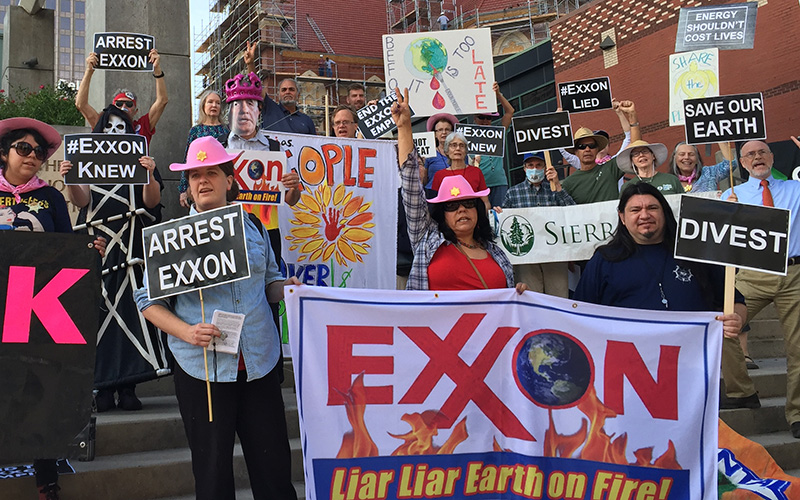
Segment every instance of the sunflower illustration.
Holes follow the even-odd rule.
[[[291,235],[284,238],[290,242],[289,251],[299,251],[298,262],[309,261],[326,261],[334,257],[340,265],[347,266],[351,262],[363,262],[362,256],[368,253],[370,246],[367,242],[375,235],[371,230],[375,225],[372,212],[368,211],[373,202],[364,202],[363,196],[355,196],[341,183],[334,190],[325,183],[312,192],[304,192],[296,205],[292,207],[294,213],[290,223],[294,226],[290,231]]]

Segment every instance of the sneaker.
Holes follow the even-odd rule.
[[[740,398],[731,398],[723,395],[721,398],[720,409],[738,409],[742,408],[757,409],[761,407],[761,404],[757,393],[752,394],[754,395]]]
[[[94,397],[95,405],[97,413],[104,412],[112,409],[116,407],[116,404],[114,396],[114,389],[101,389],[97,391]]]
[[[142,409],[142,404],[135,394],[135,386],[126,386],[118,389],[119,398],[118,403],[118,408],[128,411],[137,411]]]
[[[800,439],[800,421],[795,421],[797,422],[793,422],[790,426],[791,432],[794,438],[799,439]]]
[[[59,494],[60,488],[57,483],[52,483],[38,488],[39,496],[39,500],[60,500]]]
[[[747,369],[750,370],[759,369],[759,365],[755,363],[751,357],[749,356],[745,356],[746,366]]]

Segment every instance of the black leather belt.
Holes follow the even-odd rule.
[[[788,258],[787,265],[790,266],[800,264],[800,256],[794,256],[796,257],[792,257]]]

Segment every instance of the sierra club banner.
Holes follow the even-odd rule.
[[[282,242],[282,250],[287,276],[295,276],[304,284],[321,286],[394,289],[396,285],[396,251],[398,168],[394,141],[351,139],[270,132],[269,136],[280,142],[287,155],[287,170],[298,172],[303,189],[300,200],[295,206],[279,206],[279,219]]]
[[[303,286],[287,288],[287,303],[299,409],[307,498],[311,500],[418,498],[688,499],[717,500],[717,428],[722,327],[711,312],[660,312],[602,307],[534,293],[519,295],[513,290],[415,292],[366,290],[337,290]]]
[[[512,264],[521,264],[577,261],[590,259],[598,246],[607,242],[615,230],[619,219],[617,209],[618,201],[613,200],[585,205],[578,205],[554,207],[537,207],[517,209],[504,209],[498,216],[495,226],[497,236],[496,241],[505,251]],[[677,220],[681,196],[691,196],[707,198],[718,198],[719,191],[665,196]]]

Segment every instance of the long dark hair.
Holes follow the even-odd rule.
[[[674,246],[675,236],[677,232],[677,224],[671,208],[662,193],[649,183],[641,182],[637,183],[628,183],[623,189],[617,209],[619,214],[623,214],[628,203],[634,195],[652,195],[659,203],[664,213],[665,225],[663,239],[661,244],[670,249]],[[627,259],[637,251],[637,245],[627,229],[619,219],[617,227],[610,242],[597,248],[605,260],[612,262],[617,262]]]
[[[31,135],[37,144],[47,150],[49,150],[51,146],[38,131],[33,129],[23,128],[14,130],[8,132],[0,138],[0,153],[7,155],[9,154],[12,144],[21,139],[27,135]],[[5,170],[6,166],[6,162],[0,159],[0,170]]]
[[[473,236],[475,240],[484,244],[492,241],[493,236],[490,224],[485,208],[484,204],[480,198],[475,198],[479,204],[476,208],[477,214],[477,223],[473,231]],[[439,230],[447,240],[455,244],[459,241],[452,229],[447,225],[444,214],[444,203],[429,204],[432,218],[437,224]]]
[[[104,133],[105,127],[108,123],[111,115],[117,116],[124,121],[126,128],[126,133],[130,134],[134,134],[135,132],[131,119],[127,112],[123,111],[112,104],[103,109],[99,118],[92,131],[94,133]]]

